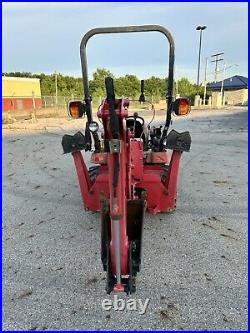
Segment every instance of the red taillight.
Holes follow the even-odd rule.
[[[83,115],[83,105],[82,101],[69,101],[68,106],[68,111],[69,115],[73,118],[81,118]]]
[[[186,115],[190,112],[190,107],[189,100],[186,98],[179,98],[175,100],[174,105],[174,110],[175,114],[179,116]]]

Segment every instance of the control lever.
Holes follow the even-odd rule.
[[[114,90],[113,79],[110,77],[106,77],[105,80],[105,84],[107,95],[107,99],[109,106],[109,113],[110,117],[111,131],[113,139],[118,139],[119,137],[119,123],[117,115],[115,111],[115,95]]]
[[[144,80],[141,80],[141,94],[139,98],[139,102],[142,103],[146,101],[145,99],[144,90]]]

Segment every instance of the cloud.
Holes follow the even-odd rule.
[[[103,3],[79,2],[28,2],[3,2],[2,5],[4,10],[12,12],[12,13],[16,11],[20,13],[21,12],[23,12],[33,10],[35,11],[40,10],[56,9],[57,10],[71,8],[73,7],[75,9],[79,8],[80,9],[101,6],[99,5]]]
[[[237,71],[247,72],[247,50],[248,46],[247,33],[248,20],[246,3],[150,3],[106,3],[81,3],[77,2],[69,3],[30,3],[3,3],[3,71],[13,70],[39,72],[44,71],[48,72],[56,70],[66,73],[76,73],[78,68],[80,74],[79,43],[84,33],[93,27],[102,26],[113,26],[139,24],[159,24],[169,28],[174,37],[176,45],[176,65],[184,75],[194,79],[197,66],[199,33],[194,28],[200,24],[206,24],[207,28],[203,34],[202,67],[203,71],[205,57],[217,51],[224,51],[226,60],[230,63],[237,62],[240,66]],[[89,65],[92,71],[98,66],[111,68],[119,74],[126,71],[140,75],[155,75],[154,71],[165,74],[167,61],[168,49],[165,39],[159,34],[150,34],[94,37],[88,44],[88,57]]]

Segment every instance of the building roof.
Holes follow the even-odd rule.
[[[27,82],[38,82],[41,80],[38,78],[32,78],[16,77],[12,77],[2,76],[2,81],[12,81]]]
[[[242,76],[237,75],[233,76],[224,80],[223,89],[226,90],[230,90],[239,89],[248,88],[248,78],[243,76]],[[216,91],[221,89],[222,81],[218,81],[220,82],[216,82],[208,83],[207,85],[207,89],[212,91]]]

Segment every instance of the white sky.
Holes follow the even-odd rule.
[[[82,37],[90,28],[105,26],[137,25],[144,24],[159,24],[169,29],[174,38],[176,46],[176,64],[175,78],[188,77],[192,82],[196,80],[197,70],[199,33],[195,29],[197,25],[206,25],[208,29],[204,30],[201,64],[201,81],[204,76],[205,57],[210,57],[212,53],[225,52],[224,59],[228,65],[239,64],[228,69],[226,77],[237,74],[247,76],[248,68],[248,3],[212,3],[207,2],[181,3],[172,2],[164,3],[113,3],[3,3],[3,71],[27,71],[37,73],[41,72],[50,73],[55,71],[70,75],[81,76],[79,53],[79,45]],[[168,48],[165,37],[158,33],[136,34],[96,36],[88,43],[88,57],[90,73],[98,67],[104,67],[109,69],[117,76],[129,73],[137,75],[141,79],[154,75],[163,77],[167,74]],[[209,79],[213,79],[213,64],[209,63]]]

